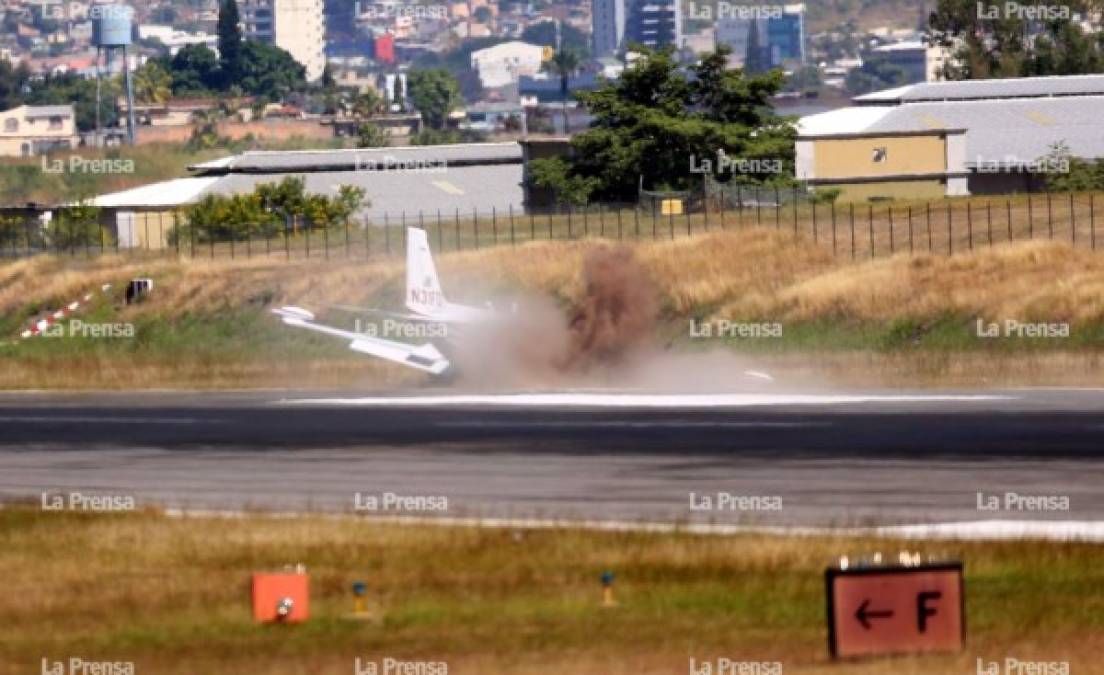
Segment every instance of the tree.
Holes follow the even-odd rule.
[[[357,148],[368,148],[387,147],[390,143],[390,135],[382,128],[378,124],[372,123],[366,123],[359,126]]]
[[[462,104],[463,100],[460,94],[458,81],[451,74],[442,69],[431,69],[429,70],[411,70],[408,75],[409,95],[414,105],[420,113],[425,124],[432,129],[441,130],[446,128],[449,114]]]
[[[1080,24],[1081,18],[1100,10],[1097,0],[1077,0],[1051,5],[1024,2],[1023,7],[1046,13],[1043,19],[1032,18],[1025,13],[1010,12],[1003,3],[979,4],[971,0],[939,0],[935,10],[929,15],[932,43],[953,49],[952,58],[945,63],[942,74],[945,78],[955,80],[1050,75],[1085,74],[1104,71],[1104,42],[1097,37],[1086,35]]]
[[[596,90],[576,95],[594,117],[591,128],[573,137],[571,157],[536,160],[531,165],[536,186],[555,189],[562,199],[574,201],[594,196],[612,200],[636,200],[640,184],[649,189],[685,190],[700,186],[703,179],[693,168],[707,157],[715,163],[724,157],[729,170],[714,172],[717,182],[776,183],[787,182],[792,174],[794,125],[773,113],[769,98],[781,89],[784,75],[778,69],[757,77],[725,68],[730,48],[722,45],[716,52],[704,56],[700,62],[682,70],[673,58],[673,49],[642,50],[642,57],[624,71],[621,78]]]
[[[237,81],[226,83],[224,90],[235,84],[239,86],[245,94],[266,96],[275,100],[279,100],[294,91],[302,91],[307,87],[305,69],[286,50],[259,42],[250,40],[243,43],[241,53],[242,60],[239,66]]]
[[[353,98],[351,107],[353,115],[360,119],[368,119],[383,110],[384,104],[379,94],[375,90],[369,89],[358,94]]]
[[[19,105],[23,95],[23,90],[30,78],[30,70],[24,62],[15,67],[7,59],[0,59],[0,110],[6,110]]]
[[[217,29],[218,35],[219,60],[224,82],[228,83],[237,79],[244,56],[242,48],[243,43],[240,27],[240,17],[236,0],[222,0],[218,16]]]
[[[393,84],[392,91],[392,99],[393,103],[399,106],[400,111],[405,109],[405,98],[403,88],[403,80],[400,75],[396,74]]]
[[[222,79],[219,72],[219,60],[215,52],[204,45],[187,45],[182,48],[172,59],[169,65],[173,83],[173,91],[175,95],[203,93],[220,89],[222,84]]]
[[[567,134],[569,128],[567,115],[570,79],[580,67],[581,59],[577,52],[570,50],[562,50],[554,54],[547,67],[560,78],[560,85],[562,101],[562,111],[564,123],[564,133]]]
[[[760,44],[759,37],[759,32],[757,20],[753,17],[750,22],[745,56],[744,65],[744,71],[750,75],[756,75],[767,71],[770,67],[765,57],[764,51]]]
[[[560,45],[557,45],[557,22],[550,20],[546,20],[528,26],[522,33],[520,40],[530,44],[573,51],[585,58],[590,54],[590,40],[587,34],[568,24],[560,25]]]
[[[151,60],[137,69],[133,75],[134,96],[137,102],[144,103],[161,104],[167,101],[172,95],[173,77],[158,60]]]

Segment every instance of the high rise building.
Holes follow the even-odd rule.
[[[637,43],[654,48],[666,46],[681,47],[682,27],[680,5],[679,0],[631,0],[627,13],[625,37],[627,43]]]
[[[625,25],[625,0],[593,0],[592,9],[593,41],[593,53],[596,58],[612,56],[618,53],[623,44]]]
[[[324,51],[325,41],[324,8],[323,0],[238,0],[245,38],[270,44],[285,50],[298,62],[306,68],[307,79],[313,81],[321,77],[326,64]]]
[[[598,58],[614,55],[632,43],[638,43],[650,47],[681,46],[682,24],[678,0],[594,0],[592,8],[593,26],[594,56]]]

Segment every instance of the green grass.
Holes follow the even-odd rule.
[[[31,508],[0,509],[0,566],[8,584],[0,608],[9,625],[0,635],[0,664],[34,664],[43,655],[79,654],[136,661],[139,672],[259,672],[249,665],[278,658],[288,663],[265,672],[346,672],[354,657],[387,654],[446,661],[459,672],[476,661],[492,672],[538,672],[544,655],[552,655],[559,672],[594,672],[589,654],[598,652],[625,664],[643,659],[643,667],[607,672],[670,672],[669,661],[724,654],[783,661],[786,672],[818,672],[825,667],[823,570],[836,555],[905,549],[961,559],[965,562],[969,645],[965,656],[914,659],[919,673],[955,672],[975,656],[1008,652],[1020,658],[1069,658],[1076,673],[1102,672],[1098,656],[1104,633],[1104,572],[1098,563],[1102,547],[1085,544],[909,542],[755,536],[718,537],[677,534],[599,533],[575,530],[517,531],[378,524],[353,518],[337,520],[311,516],[288,520],[255,516],[242,519],[170,519],[152,512],[113,516],[39,512]],[[248,616],[249,573],[302,561],[312,574],[312,620],[301,626],[257,626]],[[353,580],[367,581],[372,605],[382,613],[378,625],[347,621]],[[616,572],[617,609],[601,609],[599,575],[606,569]],[[862,672],[895,672],[896,661],[882,662]]]

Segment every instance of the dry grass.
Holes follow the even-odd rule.
[[[633,243],[639,259],[656,282],[663,311],[662,334],[676,342],[684,340],[689,317],[779,322],[786,327],[827,326],[832,330],[856,331],[907,320],[925,327],[950,317],[965,324],[973,318],[1068,322],[1077,330],[1097,331],[1104,320],[1104,259],[1090,251],[1054,242],[1020,242],[953,256],[895,256],[854,262],[823,245],[768,228],[747,228],[667,241]],[[224,354],[196,351],[204,345],[174,345],[170,357],[155,350],[128,354],[125,363],[110,349],[66,355],[8,349],[2,382],[7,387],[52,386],[242,386],[392,384],[412,379],[379,364],[363,365],[339,349],[274,352],[278,361],[260,349],[250,350],[247,340],[272,341],[290,335],[264,314],[269,306],[288,303],[318,308],[330,302],[394,308],[401,303],[404,263],[394,258],[373,261],[250,259],[204,261],[163,258],[108,257],[89,261],[44,257],[0,265],[0,315],[14,334],[22,318],[56,307],[108,282],[118,289],[132,276],[152,276],[157,284],[154,302],[112,311],[112,321],[161,321],[172,327],[187,319],[203,322],[219,316],[231,324],[242,316],[263,327],[260,337],[242,330],[240,351]],[[1091,342],[1046,341],[1042,353],[998,355],[964,342],[919,354],[861,348],[848,355],[829,338],[814,341],[795,367],[839,372],[853,383],[882,383],[894,372],[905,382],[947,384],[992,383],[1084,384],[1100,379],[1102,364]],[[475,302],[522,289],[555,297],[565,306],[581,293],[581,262],[597,240],[541,242],[441,255],[438,263],[450,298]],[[233,326],[219,329],[233,342]],[[783,354],[763,358],[783,362],[791,357]]]
[[[716,537],[574,531],[516,531],[376,524],[365,520],[321,516],[172,519],[152,513],[104,517],[9,508],[0,510],[0,568],[6,584],[0,607],[6,626],[0,634],[0,673],[26,672],[44,656],[134,660],[140,673],[336,673],[352,671],[353,658],[394,657],[448,661],[450,673],[525,673],[549,672],[579,674],[687,672],[688,657],[780,661],[786,673],[972,673],[976,657],[1069,660],[1074,673],[1103,673],[1104,596],[1098,546],[1031,543],[926,543],[756,536]],[[965,561],[969,642],[962,655],[889,659],[833,665],[826,659],[822,570],[836,557],[902,549]],[[301,561],[312,574],[312,622],[292,630],[255,626],[248,615],[248,574]],[[381,625],[342,621],[340,617],[351,608],[350,584],[366,580],[373,604],[384,613]],[[600,610],[599,573],[614,570],[620,608]]]

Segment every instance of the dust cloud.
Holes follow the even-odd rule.
[[[496,320],[458,329],[462,332],[452,335],[452,360],[457,372],[455,384],[460,387],[482,389],[560,387],[585,388],[608,387],[677,392],[709,392],[763,386],[764,380],[746,376],[750,363],[727,351],[678,353],[665,349],[659,339],[659,294],[656,284],[629,247],[602,245],[591,250],[584,259],[581,271],[582,289],[566,310],[547,297],[527,296],[501,299],[495,304],[501,312]]]

